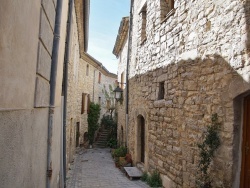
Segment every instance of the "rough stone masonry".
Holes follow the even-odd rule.
[[[174,0],[174,7],[170,8],[170,1],[156,0],[134,0],[131,57],[129,75],[129,149],[135,163],[141,162],[142,148],[139,117],[145,118],[145,160],[143,164],[145,170],[151,172],[155,169],[159,170],[163,179],[164,187],[195,187],[196,176],[199,157],[197,143],[201,141],[203,133],[211,122],[210,118],[213,113],[217,113],[222,126],[220,131],[221,145],[214,158],[211,169],[213,187],[239,187],[241,171],[241,145],[243,124],[242,115],[242,102],[245,96],[249,95],[250,88],[249,79],[250,66],[249,61],[249,1],[231,0],[216,1],[208,0],[193,1],[181,0]],[[145,29],[146,36],[141,36]],[[163,89],[163,97],[159,96]]]

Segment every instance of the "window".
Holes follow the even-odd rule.
[[[169,0],[170,2],[169,1],[170,5],[170,10],[174,9],[174,0]]]
[[[141,19],[141,42],[143,43],[146,39],[146,27],[147,19],[146,21],[147,15],[147,5],[145,4],[142,9],[140,13]]]
[[[87,63],[86,70],[86,76],[89,76],[89,65]]]
[[[158,100],[164,99],[165,92],[164,83],[165,82],[160,82],[159,85],[159,91],[158,96]]]
[[[99,83],[101,83],[101,72],[99,72],[98,84]]]
[[[90,95],[85,93],[82,93],[82,101],[81,114],[84,114],[86,111],[88,114],[89,110],[90,100]]]
[[[174,14],[174,0],[160,0],[161,17],[161,20],[164,21],[169,17]]]
[[[98,104],[101,105],[101,97],[99,97],[98,100]]]
[[[82,101],[81,114],[83,114],[85,110],[85,108],[86,100],[85,102],[86,98],[85,100],[86,94],[84,93],[82,93]]]
[[[88,114],[90,110],[90,106],[91,100],[90,99],[90,95],[88,93],[87,100],[87,106],[86,104],[87,108],[87,112]]]

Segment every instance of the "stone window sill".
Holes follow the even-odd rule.
[[[169,11],[165,18],[161,21],[161,24],[165,22],[165,21],[169,19],[169,16],[170,18],[173,14],[174,15],[176,9],[172,9],[171,11],[170,9],[170,13]]]

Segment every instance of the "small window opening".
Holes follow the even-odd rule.
[[[101,83],[101,73],[99,72],[98,84],[99,83]]]
[[[159,92],[158,97],[159,101],[160,99],[164,99],[165,92],[164,83],[165,82],[160,82],[159,85]]]
[[[87,65],[86,70],[86,76],[89,76],[89,65]]]
[[[141,15],[141,42],[144,42],[146,39],[146,27],[147,19],[146,21],[147,15],[147,5],[145,4],[142,9],[140,13]]]

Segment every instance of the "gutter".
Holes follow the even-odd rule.
[[[63,86],[63,97],[64,95],[63,101],[64,99],[63,106],[63,150],[62,148],[63,152],[63,179],[64,185],[61,187],[66,187],[66,168],[67,164],[66,159],[66,135],[67,117],[67,105],[68,87],[68,66],[69,62],[70,44],[71,29],[72,23],[72,14],[73,10],[74,0],[69,0],[68,14],[67,27],[67,32],[65,48],[64,61],[64,67]]]
[[[59,55],[60,37],[61,22],[62,14],[62,10],[63,0],[58,0],[57,3],[56,10],[56,14],[54,32],[53,46],[52,55],[51,67],[50,84],[50,104],[49,109],[48,130],[47,151],[47,172],[46,183],[46,187],[49,188],[51,187],[51,179],[53,171],[52,170],[52,133],[55,119],[54,117],[55,103],[56,83],[58,64]]]
[[[133,19],[133,12],[134,0],[131,0],[130,7],[130,12],[129,29],[128,43],[127,58],[127,62],[126,69],[127,67],[126,74],[126,87],[127,85],[126,90],[126,148],[128,145],[128,117],[129,119],[128,115],[129,101],[129,68],[130,58],[130,54],[132,42],[132,37],[131,39],[132,33],[132,27],[133,23],[132,25]]]

